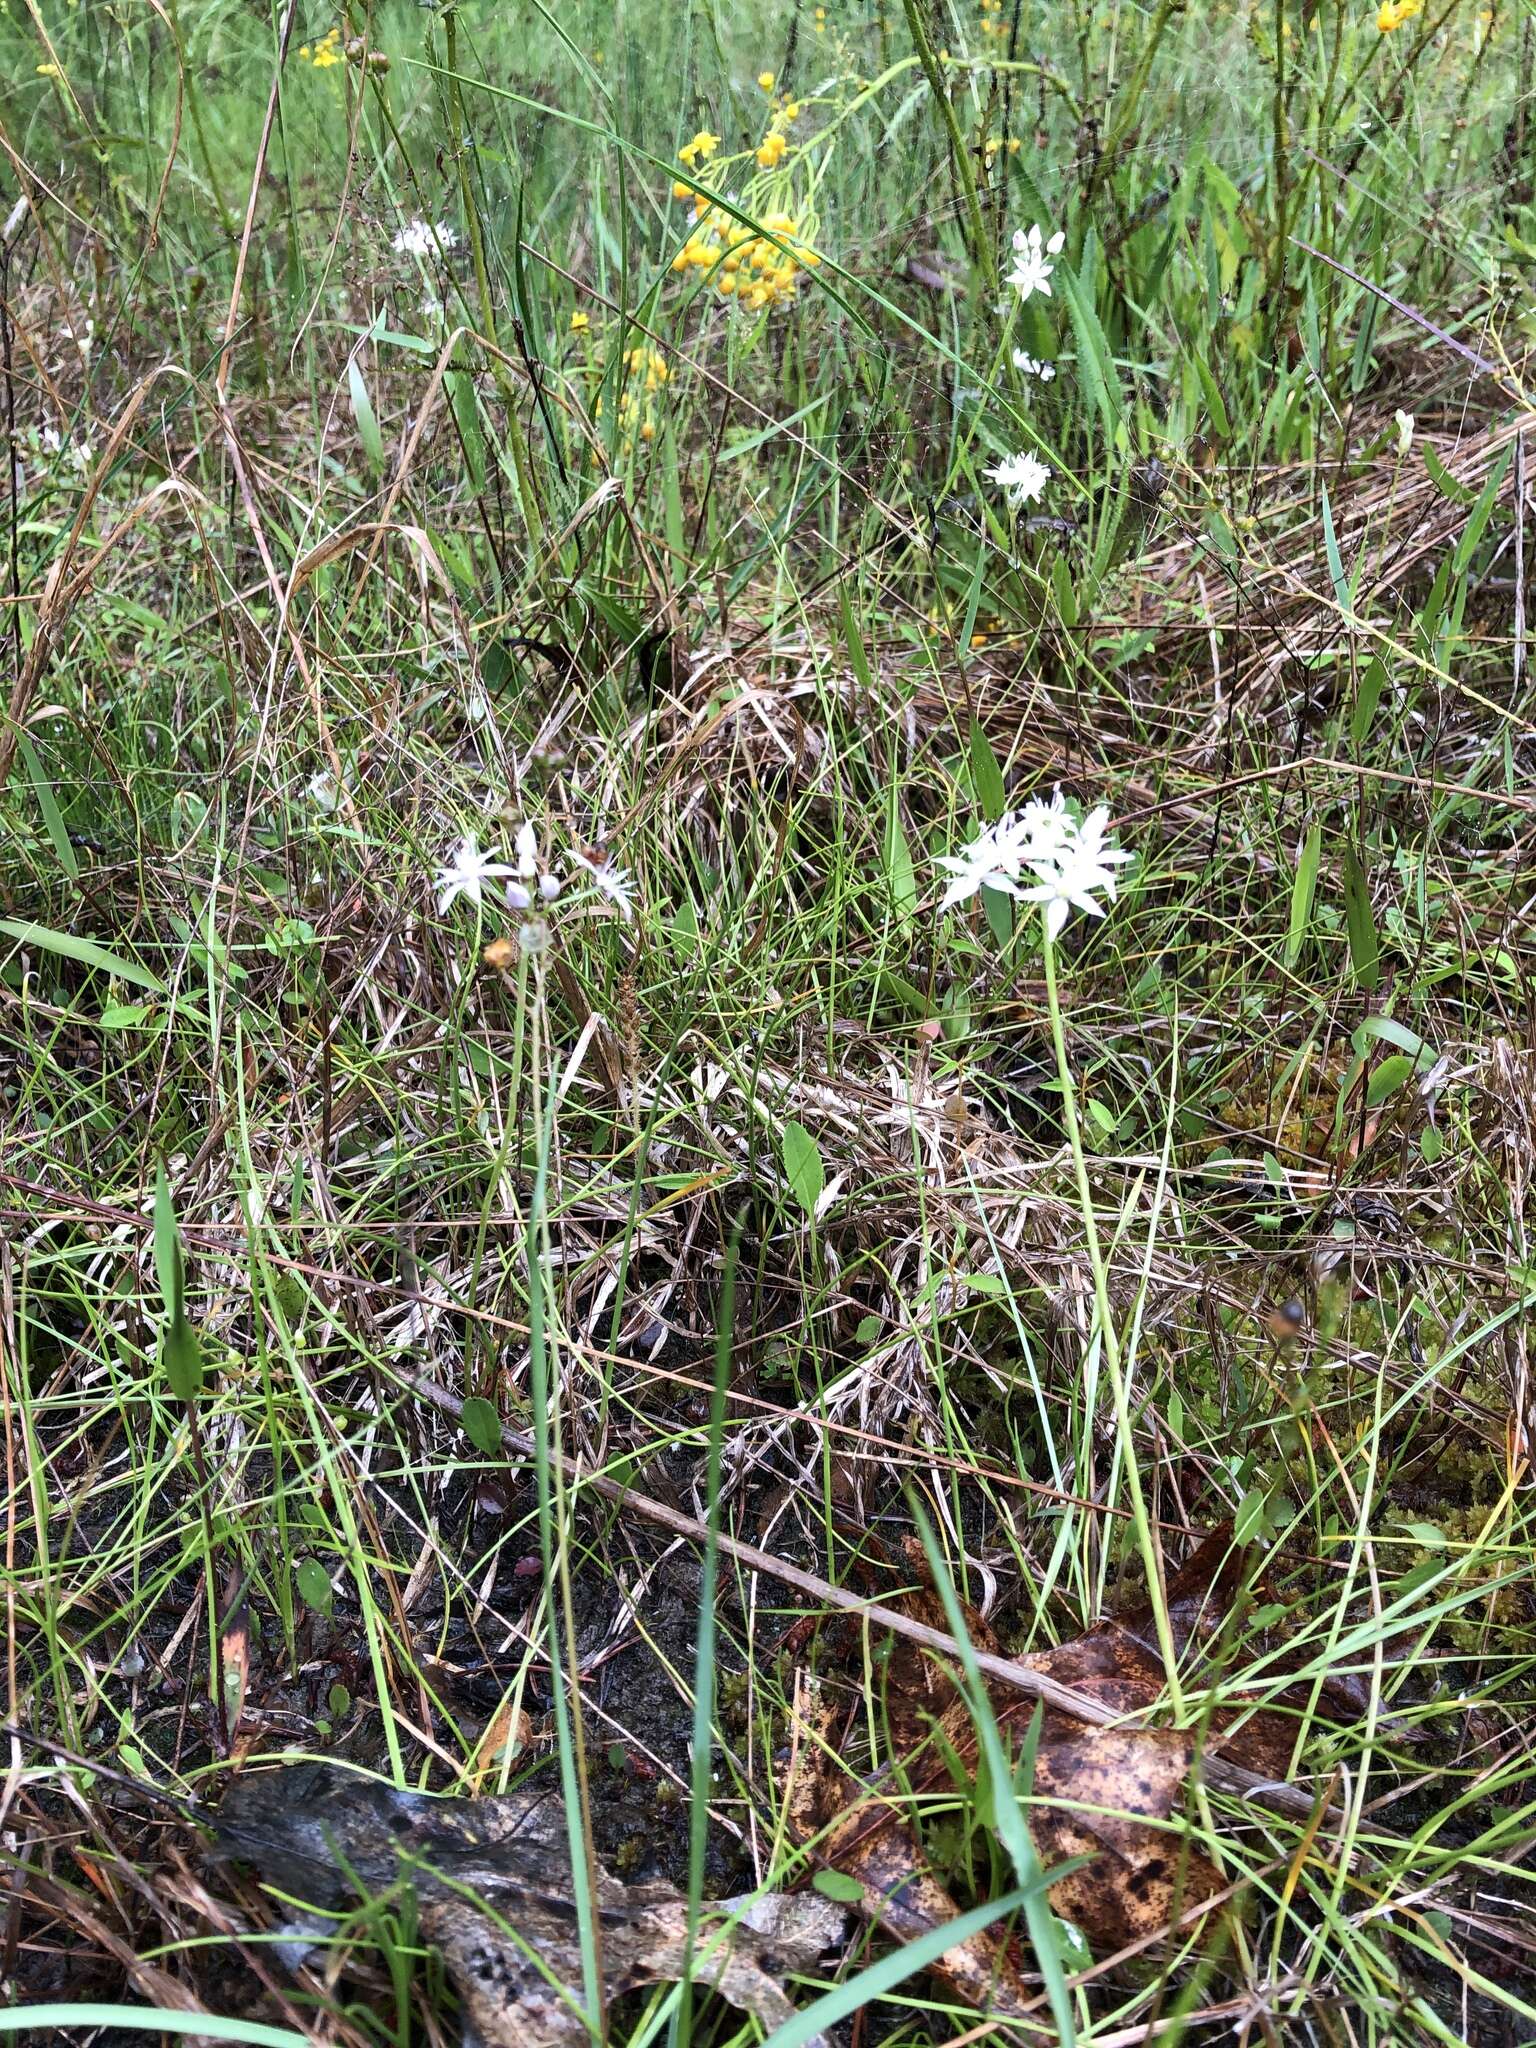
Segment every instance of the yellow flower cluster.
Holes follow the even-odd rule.
[[[691,169],[700,159],[707,161],[714,156],[719,149],[721,138],[717,135],[702,130],[697,132],[690,142],[682,146],[678,153],[680,162]]]
[[[983,36],[1006,39],[1009,33],[1009,23],[1004,17],[1004,0],[980,0],[981,18],[980,28]]]
[[[298,56],[317,69],[329,68],[344,62],[345,54],[342,45],[342,30],[338,27],[333,27],[314,45],[306,44],[299,47]]]
[[[628,434],[637,434],[642,441],[650,442],[655,434],[652,399],[671,378],[665,357],[650,347],[636,346],[625,351],[622,362],[626,382],[618,400],[618,415],[621,427]],[[603,402],[599,400],[595,411],[601,416]]]
[[[1376,19],[1378,31],[1385,34],[1394,31],[1420,12],[1422,7],[1422,0],[1381,0]]]
[[[820,262],[816,251],[798,242],[799,225],[793,215],[780,211],[765,215],[762,233],[713,207],[699,212],[696,196],[696,226],[673,260],[672,269],[680,272],[695,267],[709,271],[716,290],[755,311],[794,297],[804,270]]]
[[[824,6],[816,6],[814,20],[814,32],[819,35],[824,34],[826,29],[826,10]]]

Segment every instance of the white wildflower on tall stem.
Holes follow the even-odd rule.
[[[1065,1033],[1057,970],[1057,940],[1074,910],[1098,918],[1117,893],[1116,869],[1134,857],[1111,843],[1108,808],[1098,805],[1079,822],[1067,809],[1058,791],[1049,805],[1036,800],[998,820],[957,855],[942,857],[938,864],[951,874],[941,908],[969,899],[985,886],[1040,907],[1046,997],[1063,1111],[1093,1281],[1098,1345],[1090,1347],[1085,1373],[1083,1470],[1091,1469],[1090,1444],[1096,1425],[1098,1359],[1107,1369],[1133,1524],[1142,1559],[1169,1692],[1176,1714],[1183,1715],[1182,1691],[1161,1568],[1135,1455],[1130,1394],[1096,1216]]]
[[[509,865],[489,860],[483,856],[473,835],[466,835],[458,844],[448,861],[437,873],[435,884],[437,906],[440,915],[445,915],[459,897],[463,896],[479,910],[483,905],[484,884],[489,880],[510,876],[513,871]]]
[[[634,882],[629,872],[606,857],[593,857],[577,849],[574,854],[577,864],[584,869],[597,892],[612,902],[626,921],[632,917],[634,904]]]
[[[1057,230],[1046,240],[1039,225],[1034,223],[1028,231],[1017,230],[1012,237],[1013,265],[1006,280],[1017,292],[1022,303],[1034,295],[1052,296],[1051,278],[1054,266],[1048,259],[1058,254],[1065,244],[1064,232]]]
[[[985,472],[987,478],[1005,491],[1010,506],[1017,509],[1040,498],[1052,474],[1051,469],[1032,453],[1025,452],[1005,457]]]

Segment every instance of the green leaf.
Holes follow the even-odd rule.
[[[1319,868],[1321,847],[1321,821],[1312,824],[1301,847],[1291,891],[1290,912],[1284,964],[1288,970],[1294,967],[1307,936]]]
[[[1209,367],[1203,357],[1196,352],[1192,358],[1213,429],[1222,441],[1227,441],[1231,435],[1230,423],[1222,395]]]
[[[1353,614],[1354,594],[1345,572],[1335,530],[1330,500],[1325,483],[1321,487],[1321,513],[1326,557],[1336,600],[1346,620]]]
[[[980,722],[973,718],[970,725],[969,746],[972,783],[978,804],[989,825],[996,823],[1006,810],[1006,790],[1003,774],[988,736]]]
[[[808,1213],[812,1213],[825,1185],[825,1171],[817,1143],[811,1133],[795,1119],[787,1119],[784,1125],[781,1142],[784,1167],[793,1192]]]
[[[1013,936],[1015,919],[1014,900],[1001,891],[983,884],[980,893],[987,924],[1000,948],[1008,945]]]
[[[861,1318],[855,1330],[855,1342],[863,1348],[873,1344],[883,1328],[882,1320],[878,1315],[868,1314]]]
[[[1372,1074],[1367,1085],[1366,1100],[1368,1109],[1376,1107],[1402,1087],[1414,1072],[1414,1062],[1404,1054],[1395,1054],[1384,1059]]]
[[[125,1030],[140,1028],[152,1014],[151,1006],[146,1004],[108,1005],[102,1012],[98,1022],[100,1028],[106,1030]]]
[[[328,1617],[332,1611],[333,1599],[329,1577],[322,1565],[315,1558],[308,1558],[299,1564],[295,1576],[296,1588],[305,1605],[318,1614]]]
[[[485,444],[480,422],[473,380],[466,371],[446,372],[445,381],[456,426],[463,447],[469,480],[473,491],[477,495],[483,490],[485,481]]]
[[[174,1398],[189,1406],[196,1402],[202,1389],[204,1370],[200,1343],[195,1330],[183,1315],[177,1315],[162,1329],[159,1342],[159,1363]]]
[[[870,693],[874,692],[875,682],[864,641],[855,616],[847,580],[839,585],[840,611],[843,639],[855,677],[862,689]]]
[[[75,934],[58,931],[30,921],[0,918],[0,934],[13,938],[21,945],[43,950],[163,995],[167,993],[165,982],[150,970]]]
[[[887,818],[884,847],[884,855],[887,879],[896,916],[902,924],[909,922],[915,914],[918,900],[918,890],[911,853],[893,803]]]
[[[821,1895],[837,1903],[852,1904],[863,1898],[864,1887],[859,1881],[843,1872],[831,1869],[819,1869],[814,1873],[811,1881],[813,1889]]]
[[[932,1927],[920,1937],[886,1954],[785,2021],[770,2034],[763,2048],[802,2048],[843,2019],[882,1998],[909,1977],[927,1969],[942,1956],[1024,1904],[1029,1894],[1020,1888]]]
[[[1434,1549],[1444,1549],[1447,1544],[1447,1538],[1444,1530],[1436,1525],[1419,1521],[1399,1520],[1397,1526],[1422,1547]]]
[[[1367,666],[1358,683],[1356,698],[1350,721],[1350,738],[1357,755],[1363,747],[1371,729],[1386,681],[1385,666],[1379,657],[1374,657]]]
[[[358,358],[354,356],[348,361],[348,379],[351,404],[361,444],[370,465],[376,470],[382,470],[385,460],[383,440],[377,417],[367,390]]]
[[[1444,1152],[1444,1141],[1438,1130],[1431,1126],[1426,1126],[1422,1132],[1419,1143],[1421,1155],[1426,1164],[1433,1165],[1439,1161]]]
[[[1265,1488],[1251,1488],[1244,1496],[1237,1509],[1233,1521],[1233,1542],[1238,1545],[1250,1543],[1265,1533],[1267,1522]]]
[[[1346,847],[1343,859],[1344,908],[1351,963],[1355,978],[1360,987],[1368,992],[1375,990],[1379,980],[1379,941],[1371,907],[1368,881],[1357,854],[1352,846]]]
[[[18,751],[32,784],[46,830],[60,864],[71,879],[78,879],[78,861],[60,810],[31,740],[24,732],[18,738]]]
[[[1098,408],[1108,438],[1112,444],[1121,416],[1121,400],[1118,376],[1108,344],[1095,311],[1072,271],[1060,263],[1055,270],[1076,339],[1078,380],[1089,400]]]
[[[50,2031],[58,2038],[78,2029],[134,2030],[149,2035],[174,2035],[227,2044],[232,2048],[308,2048],[313,2036],[261,2022],[194,2012],[107,2003],[68,2002],[17,2006],[0,2012],[0,2035],[32,2032],[44,2040]]]
[[[1441,494],[1454,502],[1465,504],[1473,500],[1475,493],[1471,488],[1460,483],[1446,470],[1431,444],[1426,440],[1419,444],[1427,472]]]
[[[182,1249],[168,1181],[163,1162],[157,1162],[153,1233],[154,1261],[166,1317],[173,1322],[184,1313],[184,1270]]]
[[[499,1450],[502,1438],[502,1428],[499,1415],[493,1403],[483,1397],[472,1396],[465,1400],[461,1413],[461,1425],[474,1447],[487,1457],[492,1456]]]

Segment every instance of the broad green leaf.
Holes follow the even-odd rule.
[[[363,450],[371,466],[376,470],[383,469],[385,457],[383,440],[378,421],[364,380],[360,363],[355,355],[348,363],[348,379],[351,404]]]
[[[1352,970],[1359,986],[1369,992],[1375,989],[1379,980],[1379,941],[1371,907],[1368,880],[1353,846],[1345,848],[1343,860],[1344,909]]]
[[[31,739],[24,732],[18,739],[18,752],[29,776],[48,835],[61,866],[72,880],[78,880],[78,861],[60,810]]]
[[[1264,1488],[1252,1488],[1245,1494],[1236,1511],[1233,1520],[1233,1542],[1242,1545],[1255,1540],[1264,1533],[1266,1526],[1266,1496]]]
[[[1078,379],[1086,397],[1099,411],[1108,439],[1112,445],[1122,415],[1119,382],[1112,355],[1095,311],[1070,268],[1060,263],[1055,272],[1076,338]]]
[[[864,1889],[859,1880],[841,1871],[830,1869],[820,1869],[814,1873],[811,1881],[813,1889],[823,1896],[838,1903],[852,1904],[862,1898]]]
[[[1346,619],[1352,615],[1354,598],[1353,591],[1345,572],[1334,525],[1331,504],[1326,485],[1321,484],[1321,513],[1326,557],[1336,600]]]
[[[1200,354],[1195,353],[1192,359],[1213,429],[1223,442],[1231,438],[1231,427],[1222,394],[1206,361]]]
[[[969,747],[972,782],[978,804],[989,824],[997,822],[1006,808],[1006,790],[1003,774],[987,733],[978,720],[973,718],[970,725]]]
[[[918,890],[911,853],[893,803],[887,815],[884,849],[886,872],[894,911],[899,921],[905,924],[915,915],[918,899]]]
[[[854,612],[847,580],[839,585],[840,615],[844,642],[855,677],[861,688],[867,692],[874,691],[874,678],[865,644]]]
[[[461,1413],[461,1425],[474,1447],[487,1457],[494,1455],[499,1449],[502,1441],[502,1428],[499,1415],[493,1403],[481,1396],[472,1396],[465,1400]]]
[[[987,924],[1000,948],[1008,945],[1013,936],[1015,920],[1014,899],[1003,892],[983,884],[980,893]]]
[[[1292,886],[1288,932],[1284,961],[1287,969],[1293,968],[1307,937],[1319,868],[1321,847],[1321,824],[1319,820],[1311,826],[1301,847]]]
[[[1401,1088],[1413,1074],[1415,1063],[1404,1054],[1393,1054],[1382,1061],[1371,1075],[1367,1085],[1366,1101],[1368,1109],[1376,1107]]]
[[[313,1611],[326,1617],[332,1612],[333,1598],[329,1577],[322,1565],[315,1558],[308,1558],[299,1564],[295,1576],[295,1583],[301,1599]]]
[[[1358,756],[1370,732],[1386,681],[1386,668],[1378,656],[1368,664],[1359,681],[1349,727],[1351,741]]]
[[[811,1133],[795,1119],[787,1119],[784,1125],[781,1140],[783,1163],[791,1188],[807,1213],[812,1213],[825,1185],[825,1171],[817,1143]]]
[[[136,1029],[143,1026],[152,1014],[152,1006],[145,1004],[120,1004],[107,1006],[102,1012],[98,1021],[100,1028],[108,1031]]]
[[[159,1342],[159,1362],[171,1392],[176,1399],[190,1406],[198,1400],[203,1386],[204,1368],[200,1343],[195,1330],[182,1313],[171,1319],[162,1329]]]
[[[157,1165],[154,1210],[153,1244],[156,1273],[166,1317],[172,1321],[184,1313],[184,1265],[179,1233],[164,1163],[160,1161]]]
[[[39,949],[164,995],[167,991],[165,982],[150,970],[75,934],[55,930],[31,921],[0,918],[0,934],[14,939],[21,945]]]
[[[445,381],[455,422],[464,452],[470,484],[476,494],[483,490],[485,479],[485,447],[473,381],[467,372],[454,370],[445,374]]]

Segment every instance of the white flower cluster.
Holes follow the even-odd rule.
[[[954,856],[941,857],[937,864],[951,875],[940,909],[946,909],[975,895],[985,885],[1021,901],[1041,904],[1048,935],[1056,939],[1074,908],[1094,917],[1103,915],[1100,893],[1112,901],[1116,893],[1115,869],[1135,856],[1110,845],[1108,807],[1098,806],[1079,822],[1070,814],[1058,788],[1049,803],[1036,798],[1004,816]]]
[[[1053,381],[1057,373],[1054,364],[1047,360],[1034,358],[1025,350],[1016,347],[1012,352],[1013,365],[1026,377],[1038,379],[1042,383]]]
[[[392,248],[398,254],[424,257],[434,253],[448,253],[458,244],[457,231],[447,224],[430,225],[417,216],[410,221],[392,238]]]
[[[1011,240],[1015,259],[1006,281],[1017,290],[1021,303],[1037,293],[1047,297],[1053,296],[1050,282],[1054,265],[1048,260],[1060,252],[1065,242],[1064,231],[1057,230],[1046,240],[1039,225],[1035,223],[1028,231],[1016,230]]]
[[[1004,457],[985,473],[989,479],[1005,491],[1009,505],[1018,508],[1039,498],[1051,476],[1051,470],[1030,451]]]
[[[434,878],[438,913],[443,916],[461,896],[478,908],[483,907],[485,883],[503,879],[505,904],[512,912],[527,912],[537,903],[550,904],[559,897],[565,884],[560,876],[541,864],[535,827],[527,821],[519,828],[514,841],[515,861],[509,864],[484,857],[473,834],[464,837]],[[592,886],[629,918],[633,908],[633,883],[627,871],[606,858],[595,858],[577,849],[572,858],[586,873]]]

